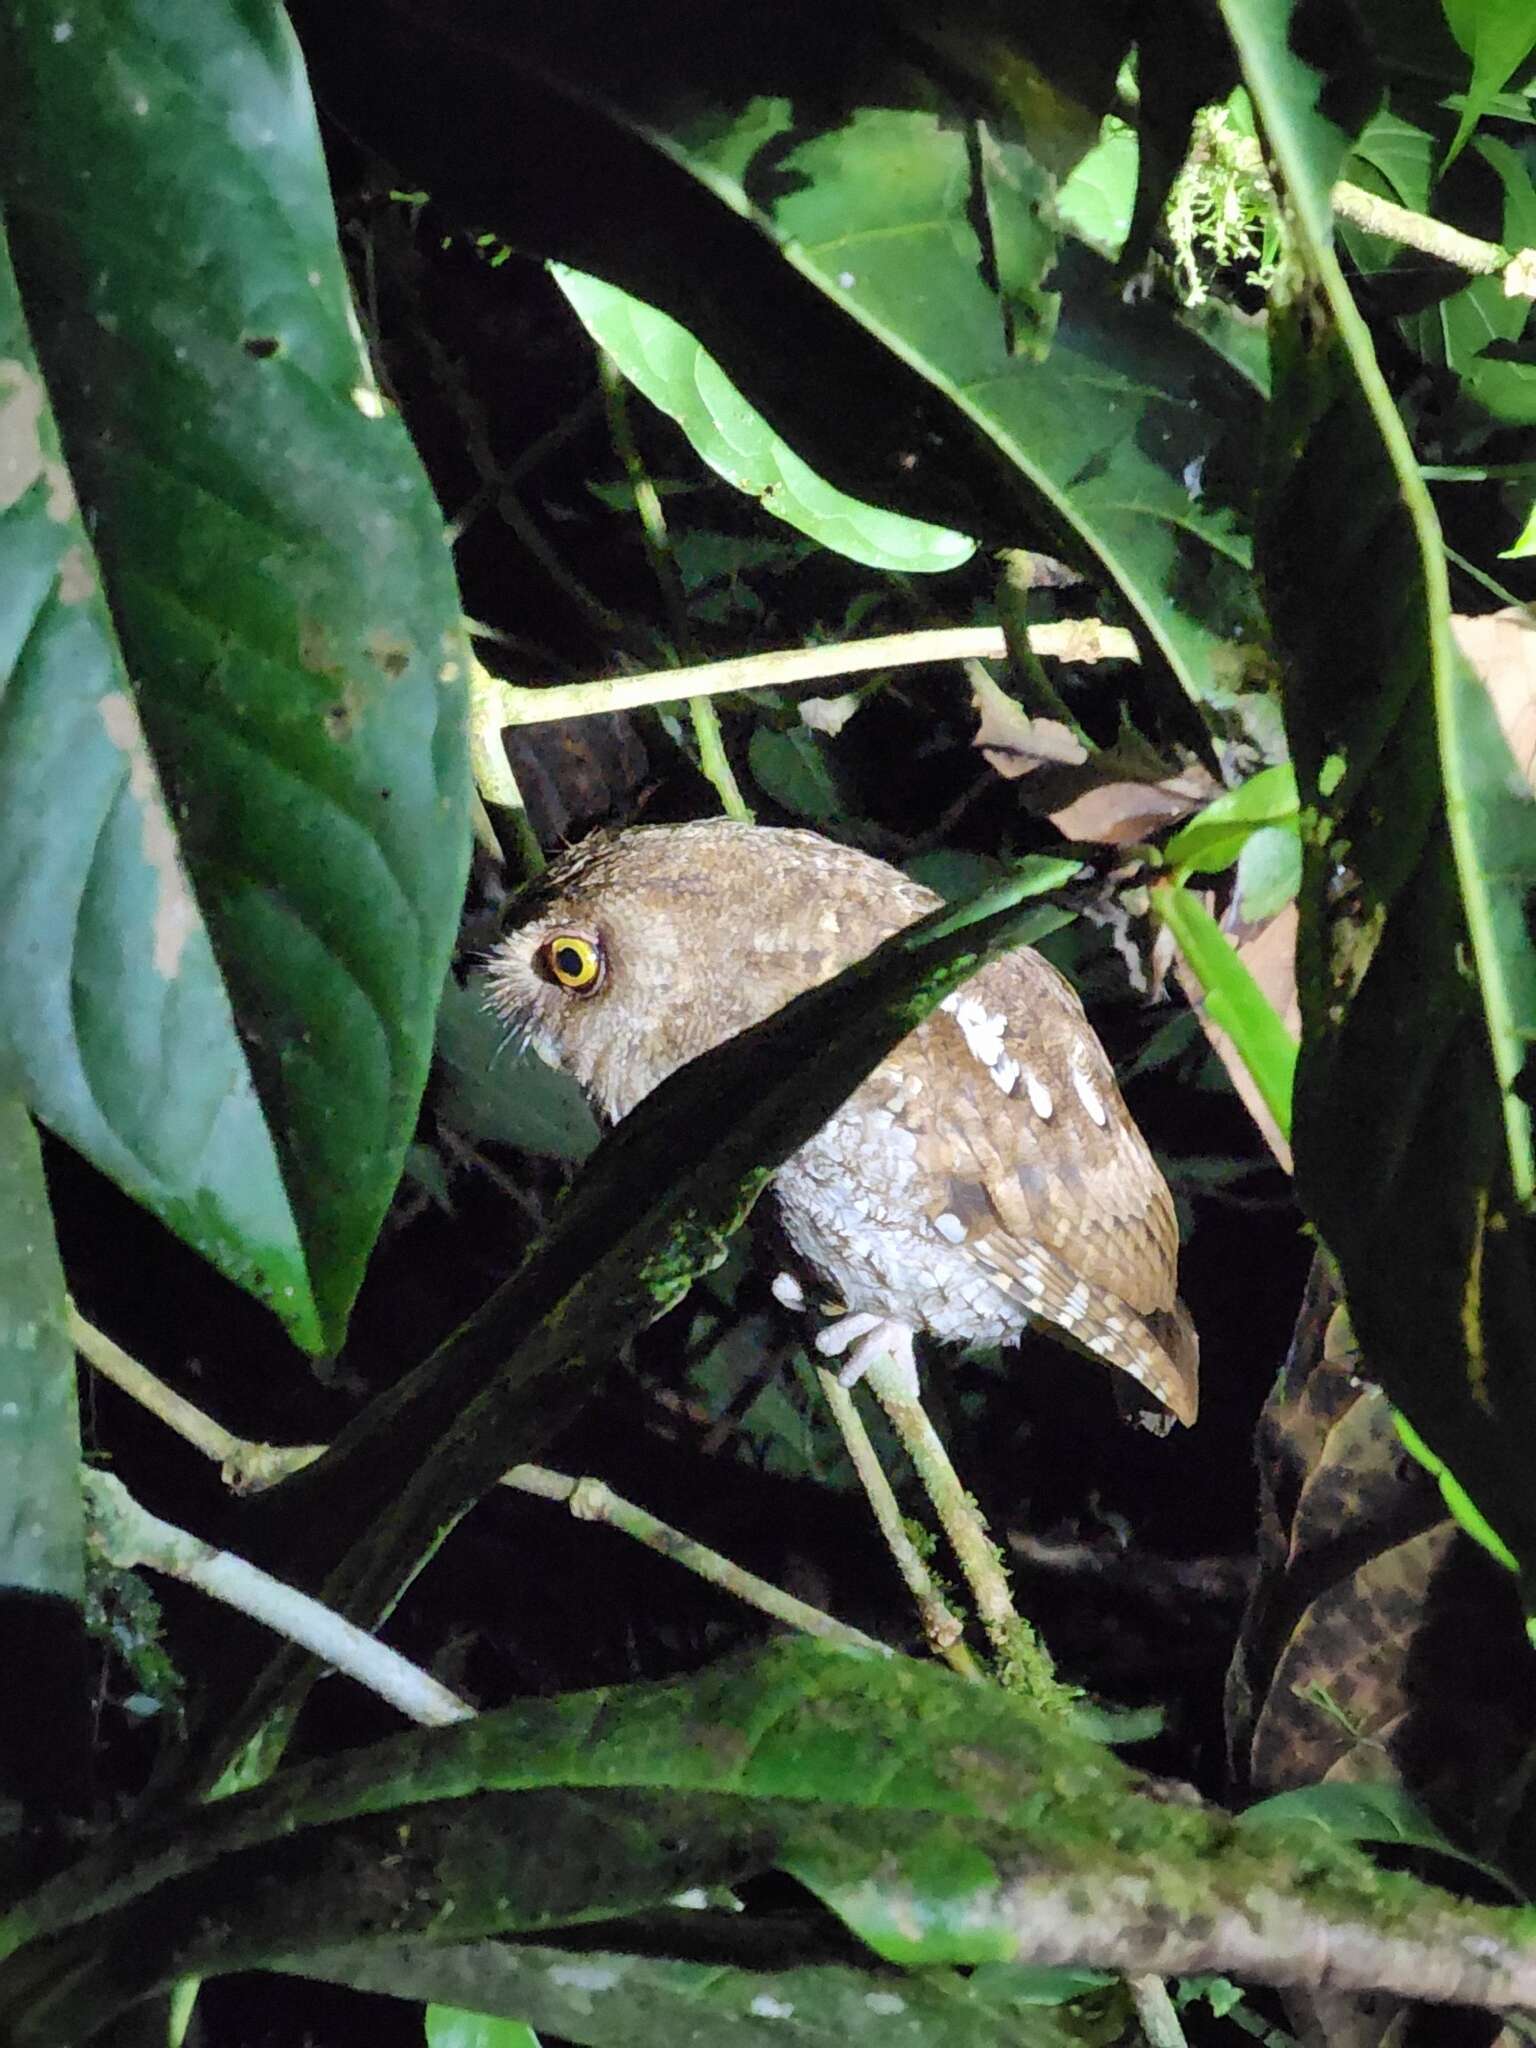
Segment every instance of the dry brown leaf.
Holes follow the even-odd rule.
[[[1079,765],[1089,760],[1089,750],[1064,722],[1032,716],[997,684],[980,663],[966,663],[978,725],[973,742],[997,773],[1009,780],[1029,774],[1044,764]]]
[[[1128,774],[1124,750],[1091,751],[1064,721],[1032,715],[994,681],[980,663],[967,663],[978,727],[973,742],[997,774],[1011,780],[1033,778],[1024,798],[1032,811],[1048,816],[1067,839],[1113,845],[1133,844],[1191,814],[1219,793],[1220,784],[1197,762],[1173,774],[1160,773],[1149,758],[1147,775]]]

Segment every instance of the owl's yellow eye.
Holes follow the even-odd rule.
[[[546,940],[539,950],[538,963],[545,978],[572,993],[586,996],[595,993],[604,978],[606,964],[600,946],[583,936],[571,933],[558,933]]]

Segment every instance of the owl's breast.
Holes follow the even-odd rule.
[[[786,1231],[796,1249],[825,1277],[849,1312],[871,1311],[948,1341],[995,1346],[1016,1337],[1029,1320],[1023,1308],[994,1283],[972,1253],[943,1239],[925,1213],[943,1198],[919,1164],[917,1137],[887,1104],[888,1088],[879,1074],[857,1091],[831,1120],[778,1171],[774,1183]]]

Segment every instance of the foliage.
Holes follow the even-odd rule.
[[[1168,1089],[1169,1171],[1197,1256],[1218,1200],[1262,1171],[1218,1060],[1187,1015],[1136,1014],[1171,943],[1295,1157],[1298,1202],[1335,1261],[1364,1356],[1300,1389],[1307,1304],[1292,1355],[1288,1480],[1231,1695],[1251,1763],[1293,1741],[1307,1703],[1386,1755],[1341,1692],[1348,1662],[1311,1613],[1278,1645],[1292,1579],[1366,1501],[1410,1500],[1371,1642],[1400,1677],[1459,1515],[1528,1588],[1536,1559],[1530,1046],[1536,1027],[1530,674],[1510,701],[1458,649],[1452,616],[1530,586],[1531,262],[1536,225],[1529,10],[1503,0],[1369,1],[1348,18],[1257,0],[1125,26],[1125,10],[875,5],[619,12],[592,0],[380,10],[363,63],[352,25],[308,1],[149,0],[69,14],[24,0],[0,31],[17,110],[0,144],[0,1532],[10,1696],[0,1712],[0,2039],[105,2039],[196,1978],[263,1968],[412,1999],[433,2044],[777,2040],[1110,2042],[1133,2024],[1124,1978],[1176,1972],[1214,2039],[1256,2032],[1318,1955],[1343,1988],[1536,2003],[1527,1916],[1377,1873],[1354,1844],[1384,1840],[1466,1888],[1536,1873],[1524,1728],[1499,1730],[1477,1827],[1458,1831],[1425,1785],[1291,1790],[1247,1821],[1160,1797],[1105,1745],[1103,1712],[1048,1710],[925,1664],[885,1582],[860,1607],[891,1657],[783,1643],[719,1659],[739,1633],[645,1618],[631,1664],[584,1684],[571,1642],[553,1676],[460,1657],[434,1555],[498,1479],[610,1405],[642,1476],[701,1415],[689,1499],[710,1456],[807,1523],[850,1482],[804,1346],[763,1285],[757,1197],[782,1161],[904,1033],[994,950],[1032,938],[1071,969],[1121,1044],[1134,1100]],[[485,852],[471,871],[465,602],[521,679],[661,669],[645,718],[517,734],[518,786],[548,843],[598,818],[751,800],[905,862],[947,907],[674,1081],[600,1142],[583,1104],[487,1023],[471,969],[509,884]],[[154,1219],[145,1257],[216,1291],[207,1324],[151,1279],[133,1327],[194,1400],[276,1438],[331,1447],[234,1515],[186,1483],[186,1517],[367,1629],[389,1622],[487,1713],[403,1738],[329,1725],[313,1659],[238,1621],[87,1591],[66,1287],[114,1298],[76,1156]],[[887,633],[889,662],[812,698],[664,673],[749,643],[834,645]],[[995,1504],[1028,1429],[996,1359],[982,1358],[932,1395]],[[970,694],[900,660],[899,635],[997,624],[999,649]],[[1298,1048],[1253,947],[1297,918]],[[110,1402],[99,1440],[131,1485],[155,1467]],[[607,399],[559,290],[647,407]],[[1272,1368],[1247,1326],[1205,1327],[1207,1355]],[[1477,1624],[1523,1655],[1509,1575]],[[1421,249],[1359,205],[1344,190],[1426,217]],[[1404,1481],[1388,1401],[1441,1486]],[[1445,260],[1438,225],[1487,244],[1483,274]],[[558,384],[557,418],[517,412],[523,376]],[[439,1274],[415,1243],[429,1227],[470,1242]],[[603,1576],[586,1551],[564,1634]],[[1098,659],[1123,626],[1138,659]]]

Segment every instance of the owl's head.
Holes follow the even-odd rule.
[[[488,956],[488,998],[492,1007],[550,1063],[573,1075],[607,1117],[620,1118],[675,1069],[768,1016],[795,995],[818,984],[935,905],[937,898],[880,862],[809,833],[713,819],[677,826],[642,827],[595,835],[566,853],[510,906],[507,930]]]

